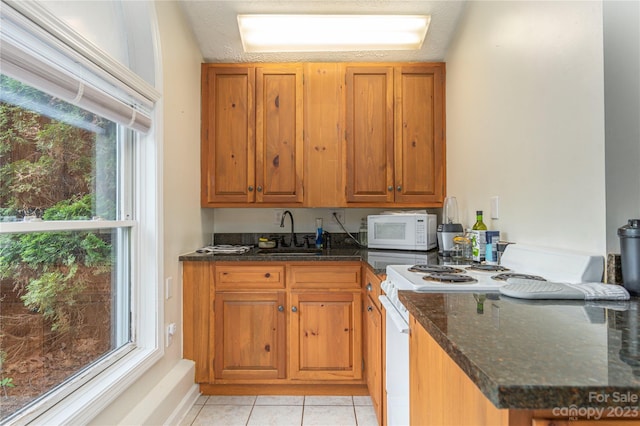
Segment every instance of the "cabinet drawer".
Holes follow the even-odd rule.
[[[365,269],[365,278],[363,284],[365,294],[369,296],[377,308],[380,309],[380,302],[378,297],[381,293],[381,279],[372,271],[368,269]]]
[[[329,265],[307,266],[293,266],[288,269],[288,278],[292,288],[297,289],[361,289],[361,266],[358,264],[339,266]]]
[[[215,273],[215,290],[261,289],[285,289],[284,270],[284,266],[266,266],[217,266]]]

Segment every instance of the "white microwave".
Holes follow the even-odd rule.
[[[436,234],[437,226],[437,217],[435,214],[417,213],[405,213],[399,212],[395,213],[372,215],[368,215],[368,248],[374,248],[408,250],[417,250],[426,251],[435,248],[437,244],[437,238]]]

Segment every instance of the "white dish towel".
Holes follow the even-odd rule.
[[[585,300],[630,300],[630,295],[626,289],[621,285],[598,283],[580,283],[576,284],[566,283],[562,283],[584,293],[585,297]]]

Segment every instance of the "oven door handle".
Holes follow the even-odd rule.
[[[408,324],[401,315],[400,315],[395,307],[387,297],[383,295],[379,295],[379,300],[386,310],[387,314],[391,319],[393,324],[399,332],[405,334],[409,334],[409,328]]]

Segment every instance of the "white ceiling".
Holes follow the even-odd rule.
[[[404,61],[444,61],[447,48],[451,40],[465,5],[465,1],[371,0],[313,0],[309,1],[273,0],[179,0],[191,25],[205,61],[210,62],[236,63],[245,62],[311,62]],[[237,26],[237,14],[253,14],[281,13],[348,14],[431,14],[431,23],[424,43],[421,49],[416,51],[338,52],[292,53],[244,53]]]

